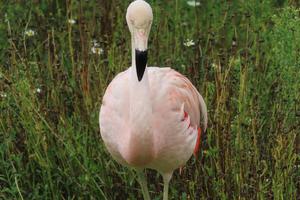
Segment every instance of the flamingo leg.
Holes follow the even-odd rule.
[[[145,176],[143,170],[137,169],[139,170],[135,170],[137,171],[138,181],[140,183],[143,195],[144,200],[150,200],[150,197],[147,185],[147,181]]]
[[[172,176],[172,173],[167,173],[162,175],[163,177],[164,187],[163,196],[163,200],[168,200],[168,196],[169,184],[170,181]]]

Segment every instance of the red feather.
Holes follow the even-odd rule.
[[[194,150],[194,156],[197,157],[200,147],[201,135],[202,132],[200,126],[198,129],[198,133],[197,140]]]

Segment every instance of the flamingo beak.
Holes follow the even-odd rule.
[[[147,45],[148,37],[144,29],[139,29],[141,30],[137,30],[135,37],[135,58],[137,73],[138,81],[141,81],[143,77],[147,63]]]
[[[141,51],[136,49],[135,51],[136,55],[136,59],[135,57],[136,62],[136,66],[138,81],[141,81],[143,77],[147,63],[147,50]]]

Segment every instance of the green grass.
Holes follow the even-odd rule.
[[[181,175],[176,171],[171,181],[170,196],[175,199],[299,199],[300,191],[300,21],[299,3],[297,0],[201,1],[201,7],[189,7],[184,0],[164,1],[149,1],[153,8],[154,18],[149,44],[149,65],[171,67],[186,75],[195,85],[204,97],[208,107],[209,119],[209,126],[200,157],[190,159]],[[108,84],[117,73],[129,67],[131,59],[130,36],[125,19],[126,9],[130,1],[113,0],[109,1],[85,0],[76,1],[44,0],[13,1],[1,0],[0,5],[0,199],[142,199],[141,191],[132,171],[115,163],[106,150],[99,134],[98,115],[102,96]],[[148,179],[152,199],[162,199],[162,178],[152,171],[148,171]],[[100,56],[91,52],[93,39],[97,40],[103,52]],[[191,47],[185,47],[184,42],[191,38],[196,44]],[[23,33],[27,30],[35,30],[35,35],[30,37]],[[76,24],[69,24],[67,19],[76,19]]]

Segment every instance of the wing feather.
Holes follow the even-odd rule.
[[[188,79],[176,71],[169,68],[161,68],[151,67],[149,70],[149,79],[151,88],[153,107],[154,119],[153,126],[155,142],[154,140],[157,160],[156,160],[151,164],[156,170],[164,172],[173,170],[182,165],[190,158],[196,145],[198,133],[198,127],[201,126],[206,127],[206,124],[200,124],[202,118],[206,119],[207,114],[201,112],[206,112],[206,107],[203,99],[196,89]],[[189,114],[186,120],[181,120],[184,118],[185,112]]]

